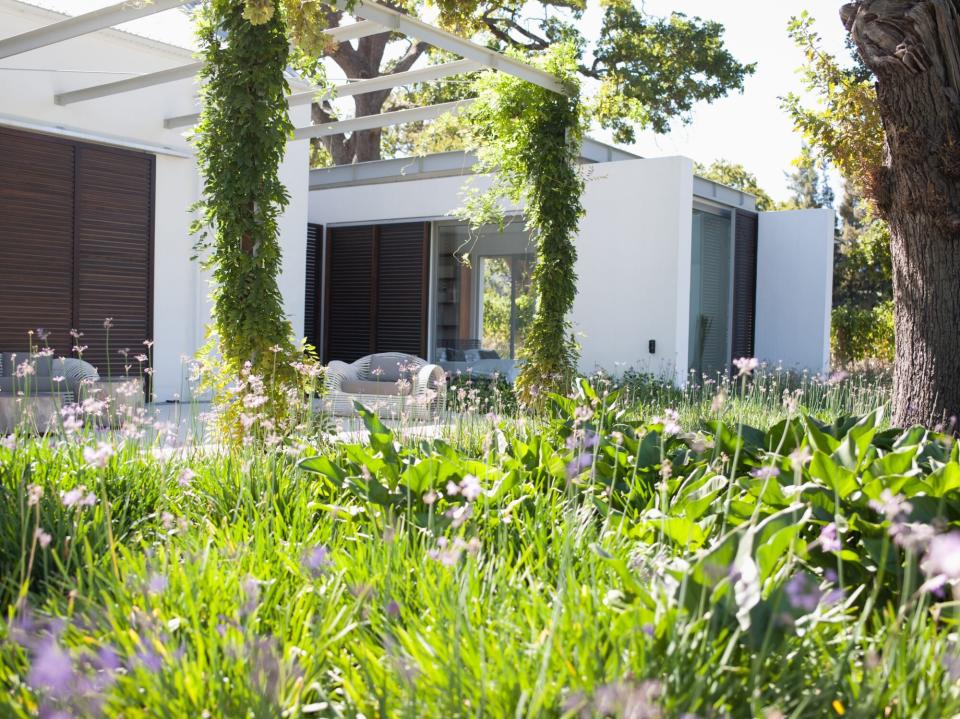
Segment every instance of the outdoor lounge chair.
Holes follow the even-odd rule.
[[[82,400],[90,394],[99,377],[97,370],[90,364],[80,359],[33,355],[27,351],[17,352],[0,352],[0,435],[9,432],[25,421],[40,431],[45,431],[64,405]]]
[[[446,397],[446,377],[443,368],[411,355],[396,353],[381,353],[364,357],[351,364],[334,360],[327,366],[325,381],[326,393],[320,400],[320,408],[336,416],[356,416],[355,402],[362,404],[383,418],[397,419],[403,416],[416,419],[429,419],[444,410]]]

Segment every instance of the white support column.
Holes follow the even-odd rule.
[[[473,103],[474,99],[462,100],[423,107],[371,115],[320,125],[315,125],[297,128],[294,134],[294,140],[309,138],[329,136],[352,132],[381,128],[405,123],[425,121],[436,118],[448,113],[456,114]]]
[[[149,3],[135,3],[128,0],[111,6],[56,22],[50,25],[0,40],[0,59],[9,57],[117,25],[184,5],[190,0],[154,0]]]

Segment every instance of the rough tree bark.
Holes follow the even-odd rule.
[[[328,55],[350,80],[367,79],[408,71],[427,49],[427,44],[417,42],[410,45],[405,54],[387,68],[382,68],[385,52],[392,37],[391,33],[385,32],[358,40],[356,49],[351,42],[340,43],[330,50]],[[325,137],[321,141],[337,165],[381,159],[381,130],[370,130],[344,135]],[[354,96],[355,116],[380,114],[390,94],[390,90]],[[312,107],[312,119],[315,124],[325,124],[337,120],[330,103],[314,103]],[[327,20],[328,27],[340,26],[343,14],[339,12],[329,12]],[[390,3],[386,4],[397,9],[403,9]]]
[[[893,421],[899,425],[922,424],[928,426],[950,423],[960,414],[960,0],[858,0],[842,7],[841,17],[865,64],[874,72],[887,143],[885,164],[870,179],[869,191],[890,228],[894,279],[896,351]]]

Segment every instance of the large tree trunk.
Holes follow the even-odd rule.
[[[960,0],[861,0],[844,6],[840,14],[864,62],[877,76],[877,92],[887,140],[886,165],[878,170],[868,189],[891,229],[894,284],[896,355],[893,419],[899,425],[920,424],[931,426],[953,422],[960,413]]]
[[[411,41],[400,58],[384,67],[385,52],[391,40],[391,33],[385,32],[359,39],[355,48],[351,42],[340,43],[331,49],[329,56],[350,80],[370,79],[390,74],[401,73],[411,69],[428,47],[425,43]],[[342,135],[325,137],[320,140],[330,154],[335,165],[349,164],[381,159],[381,142],[382,130],[377,129]],[[355,116],[380,114],[390,95],[391,91],[382,91],[354,96]],[[329,102],[312,104],[312,119],[315,124],[327,124],[337,119]],[[341,22],[344,15],[340,12],[330,12],[327,17],[328,27],[337,27]],[[387,1],[386,5],[400,11],[405,11],[402,4]]]

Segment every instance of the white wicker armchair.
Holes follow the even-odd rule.
[[[414,419],[429,419],[443,412],[446,404],[446,375],[441,367],[414,356],[400,353],[381,353],[364,357],[351,364],[333,360],[326,368],[325,383],[326,393],[320,400],[320,408],[336,416],[356,416],[354,402],[358,402],[383,418],[398,419],[402,416]]]

